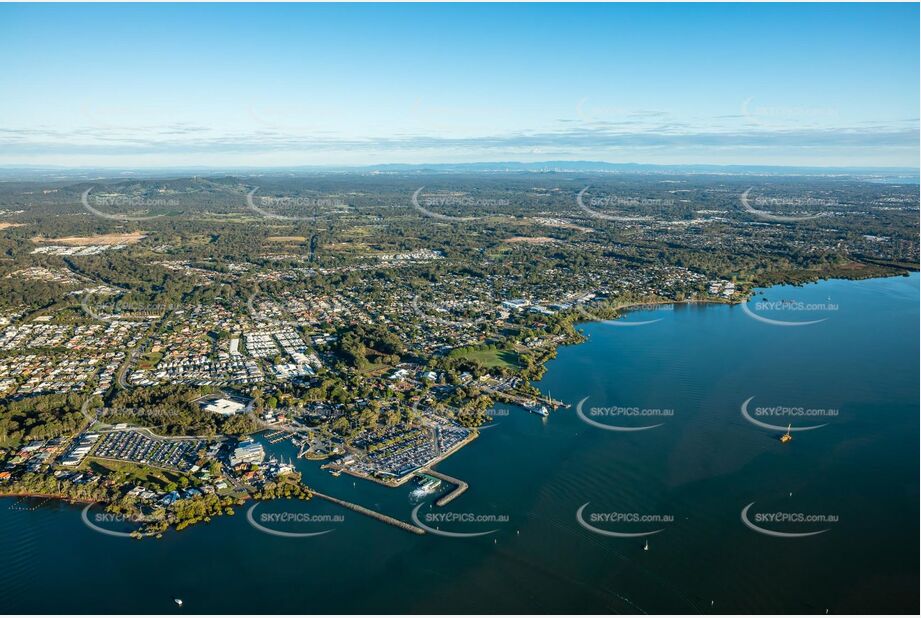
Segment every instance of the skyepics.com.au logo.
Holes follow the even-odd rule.
[[[774,431],[808,431],[824,427],[829,423],[814,424],[818,420],[836,419],[839,415],[839,410],[835,408],[814,408],[802,406],[777,405],[769,406],[751,406],[751,402],[756,398],[752,396],[745,400],[740,406],[742,417],[756,426]],[[803,426],[801,423],[811,423]],[[794,427],[793,423],[800,423]]]
[[[590,202],[595,208],[585,205],[585,194],[591,186],[586,186],[576,195],[576,203],[579,208],[595,219],[616,222],[630,222],[647,221],[653,218],[647,215],[635,216],[630,216],[618,214],[611,214],[595,209],[602,206],[609,207],[641,206],[656,207],[674,203],[669,200],[659,200],[655,199],[649,200],[643,198],[610,196],[590,198]]]
[[[767,105],[754,102],[756,97],[750,96],[740,102],[740,113],[748,123],[769,126],[789,126],[791,122],[800,122],[807,121],[811,123],[834,120],[838,119],[839,113],[836,107],[795,104],[771,104]]]
[[[449,423],[470,414],[465,414],[464,410],[443,403],[433,404],[423,403],[418,399],[413,402],[412,407],[413,413],[418,417],[423,415],[437,418]],[[500,419],[510,416],[510,410],[500,408],[498,409],[493,407],[484,411],[483,415],[490,421],[475,427],[476,431],[481,431],[495,427],[500,424]]]
[[[121,296],[98,294],[91,290],[81,296],[80,305],[84,312],[92,319],[105,322],[124,321],[142,321],[159,319],[168,312],[183,307],[176,305],[139,302],[128,300]]]
[[[668,408],[648,408],[636,406],[626,406],[614,405],[589,407],[584,404],[590,397],[585,397],[576,405],[576,413],[580,420],[593,427],[607,431],[626,432],[635,432],[649,430],[662,426],[666,420],[674,417],[674,409]]]
[[[298,327],[298,322],[290,313],[290,303],[278,297],[263,290],[265,282],[255,281],[252,292],[248,295],[245,305],[247,314],[252,321],[258,324],[276,327],[289,327],[294,328]],[[312,304],[307,301],[302,309],[312,310]]]
[[[81,197],[81,203],[86,211],[101,218],[120,221],[143,221],[158,218],[162,214],[146,215],[111,212],[110,211],[120,209],[130,209],[133,213],[148,212],[152,209],[174,207],[178,205],[178,200],[163,198],[150,198],[143,196],[132,196],[117,194],[89,195],[96,187],[90,187],[84,191]]]
[[[442,326],[457,328],[477,328],[495,319],[495,308],[491,308],[485,305],[483,301],[472,302],[467,300],[455,299],[449,301],[439,302],[426,298],[421,294],[416,294],[412,297],[411,304],[413,309],[420,317]]]
[[[511,415],[511,410],[508,408],[500,408],[492,407],[485,410],[485,415],[493,419],[505,418]]]
[[[489,210],[510,205],[510,200],[499,198],[475,197],[463,192],[442,191],[423,194],[424,186],[419,188],[411,195],[411,203],[413,208],[425,216],[445,221],[462,222],[470,222],[483,219],[490,215],[470,216],[458,216],[445,214],[432,209],[443,208]]]
[[[126,422],[130,419],[132,423],[155,426],[183,418],[185,413],[181,409],[161,406],[141,406],[137,407],[101,407],[90,410],[98,421],[118,422],[122,421]]]
[[[104,535],[123,538],[140,538],[154,535],[154,533],[142,532],[142,524],[126,515],[119,513],[92,510],[94,504],[89,504],[81,511],[81,521],[91,530]]]
[[[287,196],[254,196],[260,187],[255,187],[246,194],[246,205],[252,211],[266,218],[284,221],[295,221],[314,220],[320,209],[339,208],[345,208],[349,204],[337,197]],[[298,214],[280,214],[280,212],[292,211]]]
[[[802,538],[816,536],[827,532],[831,529],[828,525],[838,523],[839,516],[831,514],[822,514],[780,510],[762,511],[752,510],[756,502],[751,502],[742,509],[740,516],[741,522],[750,529],[762,535],[778,538]]]
[[[782,207],[811,208],[837,205],[836,201],[813,198],[753,198],[749,197],[753,187],[750,187],[740,195],[740,203],[746,212],[764,220],[776,222],[794,222],[807,221],[829,216],[831,212],[823,212],[808,214],[801,214],[781,215],[756,207],[752,204],[765,206]]]
[[[675,203],[673,199],[650,198],[646,198],[619,196],[606,196],[602,197],[592,197],[589,201],[590,206],[595,207],[609,208],[614,207],[646,207],[669,206]]]
[[[575,303],[573,307],[577,315],[582,319],[593,322],[598,322],[617,327],[632,327],[645,326],[661,322],[664,318],[659,318],[640,320],[628,318],[630,312],[643,313],[673,312],[676,305],[669,303],[643,304],[642,303],[626,307],[606,309],[605,304],[595,305],[584,303]],[[605,311],[621,312],[629,309],[629,313],[625,314],[615,313],[618,317],[614,320],[603,316],[610,315]]]
[[[309,538],[321,536],[332,532],[345,521],[344,515],[338,514],[318,514],[295,511],[274,511],[270,510],[262,511],[261,505],[258,503],[251,506],[246,513],[247,522],[255,529],[268,535],[286,538]]]
[[[743,312],[747,316],[757,321],[774,326],[792,327],[813,325],[826,321],[833,314],[839,310],[839,306],[830,301],[819,303],[811,303],[795,300],[742,302],[741,307]],[[801,316],[815,317],[813,319],[788,319]]]
[[[667,514],[655,514],[626,511],[586,511],[591,503],[586,501],[577,511],[575,516],[578,524],[588,531],[599,535],[616,538],[635,538],[646,537],[660,533],[665,530],[668,525],[674,523],[674,516]]]
[[[500,529],[493,527],[483,531],[483,527],[508,524],[510,520],[509,516],[505,514],[489,514],[466,512],[441,512],[429,511],[420,515],[420,511],[425,505],[420,503],[411,511],[411,519],[419,527],[432,534],[449,538],[472,538],[495,534]],[[446,525],[448,529],[441,528]]]

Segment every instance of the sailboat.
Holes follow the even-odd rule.
[[[786,433],[780,437],[780,442],[782,443],[786,443],[792,440],[791,429],[792,428],[792,424],[788,424],[788,428]]]
[[[644,549],[644,551],[648,551],[649,549],[649,545],[648,538],[645,542]]]

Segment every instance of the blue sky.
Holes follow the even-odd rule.
[[[917,4],[776,5],[554,5],[247,5],[4,5],[0,14],[0,165],[133,166],[266,166],[581,159],[621,162],[916,167],[919,162],[919,8]]]

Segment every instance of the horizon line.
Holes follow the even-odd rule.
[[[206,164],[188,165],[130,165],[122,166],[100,165],[9,164],[0,163],[0,170],[69,170],[78,171],[89,170],[126,171],[142,170],[146,171],[211,170],[293,170],[302,169],[325,170],[354,170],[387,167],[420,168],[425,167],[458,167],[486,165],[547,166],[558,166],[567,164],[646,167],[667,169],[672,168],[727,168],[752,169],[844,170],[851,171],[892,171],[921,173],[921,167],[903,166],[843,165],[829,165],[825,166],[766,163],[747,164],[741,163],[649,163],[633,161],[624,162],[586,159],[551,159],[533,162],[514,160],[451,162],[383,162],[360,164],[229,165],[210,165]]]

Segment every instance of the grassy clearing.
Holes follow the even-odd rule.
[[[98,459],[89,457],[89,467],[103,474],[112,473],[124,480],[147,486],[153,485],[162,489],[172,483],[178,483],[179,476],[164,470],[132,463]]]
[[[142,357],[138,362],[138,368],[141,369],[147,370],[155,368],[162,358],[164,353],[158,352],[149,352]]]
[[[498,367],[515,368],[519,366],[518,354],[511,350],[474,350],[457,355],[459,356],[474,361],[486,367]]]
[[[391,366],[387,364],[371,362],[366,366],[359,370],[359,373],[367,377],[379,377],[390,370]]]

